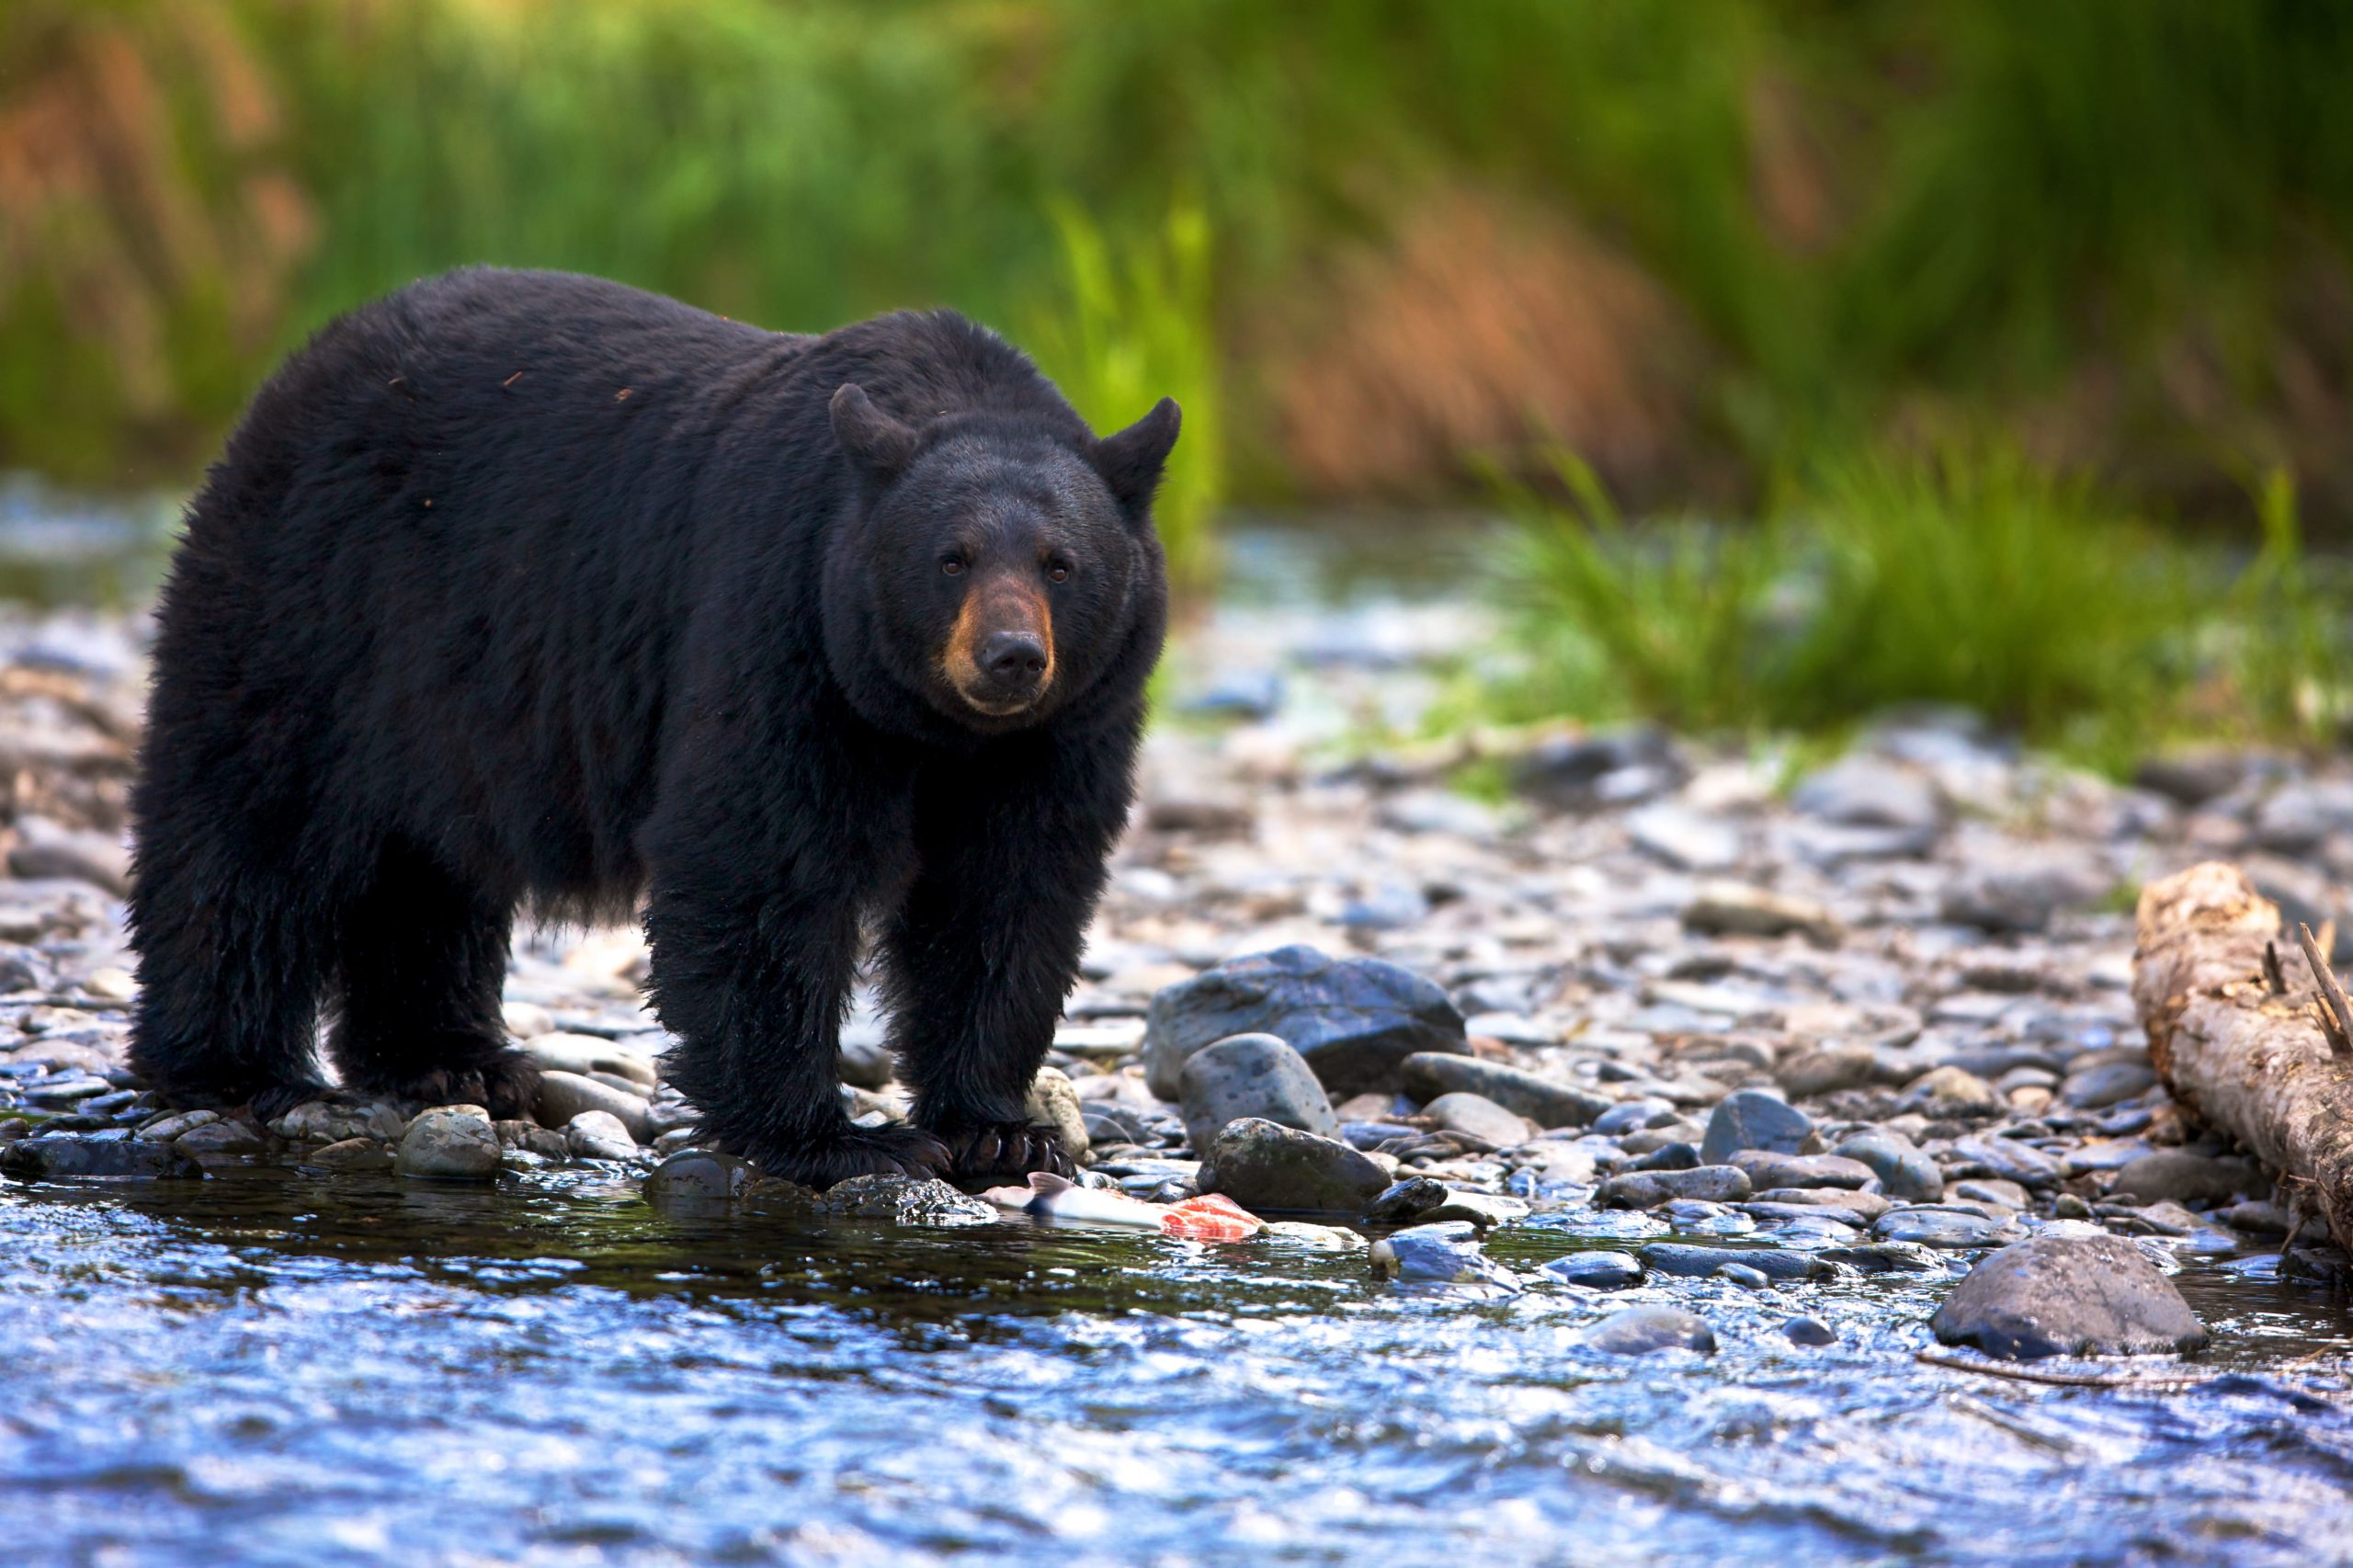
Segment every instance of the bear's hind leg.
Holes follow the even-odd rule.
[[[341,994],[329,1048],[347,1090],[416,1104],[478,1103],[498,1119],[527,1118],[535,1096],[539,1070],[507,1043],[500,1008],[513,909],[455,879],[416,846],[397,840],[386,846],[369,888],[347,905],[337,927]]]

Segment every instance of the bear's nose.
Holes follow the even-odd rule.
[[[992,633],[983,643],[978,662],[991,678],[1006,686],[1024,686],[1033,682],[1045,672],[1046,651],[1039,641],[1028,632],[1007,631]]]

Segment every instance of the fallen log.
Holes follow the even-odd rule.
[[[2353,1052],[2334,1050],[2323,999],[2345,995],[2315,946],[2282,951],[2280,914],[2234,866],[2209,861],[2146,887],[2139,900],[2132,992],[2157,1074],[2176,1100],[2199,1119],[2234,1138],[2280,1176],[2293,1201],[2326,1222],[2340,1244],[2353,1244]]]

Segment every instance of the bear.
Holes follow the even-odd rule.
[[[941,1175],[977,1184],[1072,1169],[1068,1153],[1024,1115],[1133,796],[1133,769],[1169,597],[1151,505],[1181,422],[1173,400],[1100,439],[1020,350],[954,312],[895,312],[816,336],[769,332],[612,282],[562,273],[472,267],[417,282],[326,324],[264,384],[193,499],[156,608],[149,713],[134,788],[130,935],[141,966],[131,1061],[169,1104],[248,1107],[264,1118],[330,1093],[314,1052],[321,1031],[346,1092],[528,1115],[537,1073],[504,1033],[501,994],[513,919],[642,918],[652,957],[646,995],[672,1040],[664,1065],[713,1141],[787,1179],[820,1187],[862,1174]],[[854,1126],[837,1088],[838,1028],[870,940],[911,1120]]]

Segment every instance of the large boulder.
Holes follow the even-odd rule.
[[[1468,1053],[1462,1017],[1438,985],[1395,965],[1373,959],[1336,959],[1310,947],[1292,946],[1227,961],[1156,994],[1149,1006],[1143,1052],[1147,1086],[1164,1101],[1180,1097],[1182,1066],[1198,1050],[1236,1034],[1267,1033],[1281,1039],[1304,1059],[1330,1096],[1340,1098],[1365,1092],[1390,1093],[1400,1087],[1402,1062],[1418,1051]]]
[[[1336,1138],[1341,1127],[1324,1089],[1301,1055],[1278,1037],[1263,1033],[1232,1036],[1197,1051],[1185,1062],[1180,1077],[1180,1099],[1188,1142],[1197,1152],[1207,1152],[1229,1122],[1256,1117],[1315,1135]]]
[[[1252,1210],[1358,1213],[1389,1187],[1391,1178],[1381,1165],[1346,1142],[1254,1118],[1229,1123],[1214,1142],[1198,1176],[1201,1191],[1222,1193]]]
[[[1603,1096],[1517,1067],[1449,1052],[1419,1052],[1404,1058],[1400,1067],[1404,1092],[1427,1102],[1451,1093],[1478,1095],[1546,1130],[1586,1126],[1608,1110],[1614,1103]]]
[[[2056,1355],[2122,1355],[2199,1350],[2209,1342],[2209,1333],[2172,1283],[2134,1244],[2118,1238],[2042,1236],[2009,1245],[1984,1259],[1948,1294],[1930,1324],[1938,1338],[1946,1344],[1971,1345],[1991,1356],[2025,1360]]]

